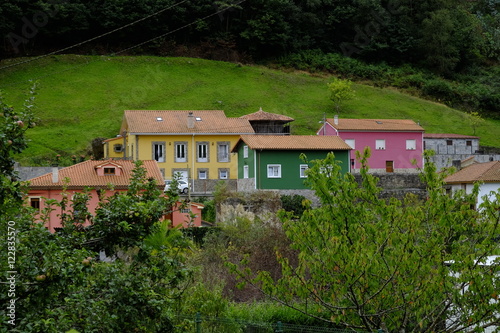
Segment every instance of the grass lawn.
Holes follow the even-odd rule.
[[[334,104],[330,101],[326,84],[330,81],[329,77],[315,76],[300,72],[285,72],[257,66],[245,66],[222,62],[188,58],[134,57],[114,57],[63,55],[47,57],[18,66],[7,67],[24,59],[11,59],[0,62],[0,89],[8,103],[20,108],[24,99],[24,93],[30,85],[29,80],[36,80],[40,83],[36,102],[39,125],[27,133],[32,141],[30,147],[17,158],[23,164],[50,165],[58,154],[65,156],[85,154],[90,145],[91,140],[97,137],[113,137],[118,134],[124,109],[177,109],[181,110],[216,109],[224,110],[227,116],[235,117],[254,112],[262,107],[264,111],[288,115],[296,120],[292,123],[292,134],[315,134],[323,115],[334,117]],[[339,117],[358,118],[389,118],[412,119],[419,122],[430,133],[452,133],[473,135],[472,127],[468,124],[464,113],[439,104],[403,94],[391,88],[379,88],[355,84],[356,98],[345,103]],[[487,120],[476,132],[483,145],[500,147],[500,121]]]

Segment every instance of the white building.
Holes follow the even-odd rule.
[[[483,197],[487,196],[492,200],[492,192],[497,192],[500,188],[500,161],[491,161],[493,162],[479,163],[473,163],[468,166],[445,178],[445,182],[450,185],[453,192],[461,189],[465,190],[467,194],[471,194],[475,182],[481,182],[476,208],[483,202]]]

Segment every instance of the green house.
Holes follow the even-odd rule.
[[[334,136],[268,135],[242,135],[233,148],[232,152],[238,154],[238,190],[244,191],[258,189],[288,190],[293,189],[308,189],[304,183],[306,176],[306,171],[309,166],[300,158],[301,154],[305,154],[308,161],[325,158],[329,152],[333,152],[336,159],[340,161],[343,173],[350,172],[349,155],[350,147],[340,137]]]

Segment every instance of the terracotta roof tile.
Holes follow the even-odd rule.
[[[255,133],[248,120],[237,118],[227,118],[222,110],[126,110],[121,131],[126,130],[131,134],[172,134],[195,133],[200,133],[221,134],[225,133],[232,134],[246,134]],[[194,128],[188,128],[188,117],[191,112],[194,119]]]
[[[246,119],[250,121],[274,121],[289,122],[294,121],[294,119],[290,117],[283,115],[266,112],[261,109],[259,109],[259,111],[239,117],[242,119]]]
[[[348,150],[352,149],[338,136],[295,135],[242,135],[240,139],[233,149],[233,152],[241,141],[243,141],[252,149],[283,150]]]
[[[500,182],[500,161],[492,161],[494,162],[480,163],[476,163],[462,169],[458,171],[452,175],[446,177],[444,181],[451,184],[456,183],[472,183],[480,181],[485,182]]]
[[[335,124],[335,120],[331,118],[328,118],[327,121],[329,124],[338,130],[343,131],[347,130],[358,131],[424,131],[424,129],[419,125],[412,120],[406,119],[348,119],[338,118],[338,124]]]
[[[457,134],[451,134],[433,133],[426,133],[425,135],[424,133],[424,138],[428,138],[445,139],[478,139],[480,138],[476,136],[472,136]]]
[[[128,188],[134,167],[134,162],[129,160],[117,160],[99,161],[89,160],[58,170],[58,181],[54,183],[52,172],[35,178],[30,180],[30,188],[63,188],[65,177],[70,180],[67,188],[80,188],[89,187],[100,188],[105,187],[109,184],[113,184],[116,189],[121,189]],[[156,161],[148,160],[143,162],[143,167],[146,169],[148,178],[152,177],[157,180],[159,186],[164,187],[164,180]],[[107,175],[101,176],[97,175],[96,169],[108,165],[112,165],[121,168],[121,175]]]

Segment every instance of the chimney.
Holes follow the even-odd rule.
[[[338,125],[338,115],[335,115],[334,118],[334,124],[337,125]]]
[[[192,112],[189,112],[187,121],[187,125],[188,129],[193,129],[195,124],[194,121],[194,117]]]
[[[52,182],[54,183],[58,183],[59,179],[59,176],[58,171],[59,173],[59,168],[57,167],[52,167]]]

